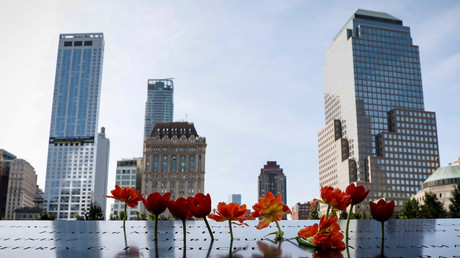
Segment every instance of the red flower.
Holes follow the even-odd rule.
[[[342,211],[346,209],[351,203],[352,201],[350,197],[346,193],[341,191],[340,189],[331,187],[332,186],[327,186],[325,187],[321,187],[321,196],[322,200],[315,200],[312,204],[310,208],[311,209],[318,201],[324,204],[326,204],[337,210],[341,210]]]
[[[346,189],[346,194],[349,195],[352,200],[352,204],[355,205],[361,203],[367,196],[370,190],[369,189],[366,193],[364,186],[357,186],[357,188],[354,184],[350,184]]]
[[[211,213],[211,198],[209,194],[205,195],[201,193],[197,193],[195,197],[188,197],[187,202],[188,208],[193,215],[197,218],[204,218]]]
[[[261,229],[267,227],[270,223],[274,221],[278,221],[282,219],[282,214],[289,214],[292,212],[287,205],[281,203],[281,193],[276,199],[271,192],[266,192],[266,197],[259,197],[259,202],[254,205],[253,208],[255,211],[250,216],[257,217],[264,217],[258,224],[257,229]]]
[[[183,220],[189,219],[193,216],[192,214],[187,207],[187,201],[185,198],[181,197],[176,200],[177,201],[171,200],[169,203],[168,208],[171,213],[176,219]]]
[[[224,202],[219,202],[218,206],[217,215],[211,214],[208,217],[218,222],[221,222],[229,220],[231,221],[236,220],[245,225],[248,226],[247,224],[243,223],[245,219],[246,220],[250,219],[252,218],[245,215],[247,211],[246,206],[245,204],[244,204],[240,206],[239,205],[235,203],[231,203],[227,204]]]
[[[393,213],[395,204],[393,200],[387,203],[382,199],[381,199],[375,204],[374,202],[370,202],[370,207],[371,213],[374,219],[378,221],[383,222],[391,218],[391,217]]]
[[[323,249],[334,248],[345,248],[345,244],[342,240],[344,235],[340,231],[340,227],[337,222],[337,217],[328,218],[324,214],[318,226],[317,222],[312,226],[307,227],[303,229],[298,232],[298,236],[306,239],[318,247]]]
[[[162,196],[159,192],[155,192],[148,195],[147,199],[142,198],[142,200],[146,209],[151,213],[158,215],[164,212],[168,206],[169,205],[170,197],[171,194],[169,192],[165,194]]]
[[[116,188],[110,192],[114,196],[104,196],[109,198],[113,198],[122,202],[124,202],[129,206],[133,208],[137,206],[139,201],[143,200],[143,194],[139,196],[139,191],[138,191],[133,187],[126,187],[122,189],[121,188],[118,184],[114,187]]]

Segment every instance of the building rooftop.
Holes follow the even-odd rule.
[[[154,129],[152,130],[151,137],[160,136],[158,137],[162,138],[166,136],[170,138],[174,137],[172,136],[176,136],[179,138],[185,135],[187,139],[188,137],[189,139],[192,135],[196,136],[199,136],[195,128],[193,123],[185,122],[172,122],[168,123],[155,123]]]
[[[403,25],[402,20],[383,12],[379,12],[361,9],[358,9],[353,16],[353,18],[358,19],[364,19],[378,21],[396,24]]]
[[[443,167],[439,168],[430,176],[424,181],[424,184],[427,183],[441,180],[450,179],[460,179],[460,166],[446,166],[448,167]]]

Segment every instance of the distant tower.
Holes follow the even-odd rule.
[[[148,79],[148,91],[145,112],[144,137],[149,137],[154,127],[155,123],[163,122],[173,122],[173,101],[174,85],[172,79]]]
[[[98,134],[98,125],[104,46],[104,37],[102,33],[82,33],[80,34],[60,34],[55,78],[47,163],[44,203],[44,209],[59,220],[70,220],[75,219],[77,215],[83,215],[90,207],[92,202],[101,202],[102,194],[106,193],[105,183],[98,180],[105,177],[103,169],[108,158],[108,147],[105,136],[101,138]],[[102,142],[100,151],[98,144],[99,140]],[[98,204],[103,206],[103,202]]]
[[[258,197],[264,197],[268,191],[274,194],[276,198],[281,193],[283,203],[287,205],[286,186],[286,177],[283,172],[283,169],[278,165],[277,165],[276,161],[268,161],[266,165],[261,169],[261,172],[258,178]]]
[[[167,192],[171,192],[171,199],[175,199],[182,197],[194,196],[198,193],[204,193],[205,164],[206,138],[199,136],[195,128],[193,123],[181,122],[176,122],[172,123],[156,123],[150,137],[144,138],[144,150],[141,192],[147,194],[154,192],[159,192],[163,194]]]
[[[230,193],[228,202],[231,203],[236,203],[240,205],[241,205],[241,194],[231,194]]]

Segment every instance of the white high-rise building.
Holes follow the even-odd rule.
[[[105,202],[100,195],[105,194],[107,182],[102,182],[107,173],[108,152],[109,144],[105,136],[97,137],[98,122],[104,47],[104,38],[102,33],[82,33],[80,34],[60,34],[56,71],[48,154],[45,192],[44,209],[60,220],[74,219],[78,214],[82,215],[88,210],[92,202],[103,202],[98,204],[103,206]]]

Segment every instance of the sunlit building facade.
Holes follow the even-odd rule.
[[[116,174],[116,179],[115,184],[119,185],[122,188],[128,187],[132,187],[136,188],[138,175],[142,168],[142,158],[134,158],[130,159],[124,159],[117,161]],[[123,211],[124,213],[125,203],[118,200],[114,200],[111,211],[113,216],[119,216]],[[135,218],[137,213],[140,212],[140,207],[143,205],[139,205],[133,208],[131,207],[127,207],[127,219],[131,220]]]
[[[172,123],[156,123],[150,137],[144,138],[144,145],[143,166],[141,178],[141,192],[147,194],[154,192],[159,192],[163,194],[169,192],[171,193],[171,199],[176,199],[180,197],[186,198],[190,196],[194,196],[198,193],[204,193],[206,141],[206,138],[198,135],[193,123],[183,122],[174,122]],[[169,217],[169,212],[164,214]]]
[[[324,74],[325,127],[318,133],[319,165],[320,186],[330,185],[344,190],[351,182],[371,189],[368,200],[387,199],[396,200],[396,210],[402,206],[402,202],[416,193],[424,180],[439,167],[439,159],[436,120],[435,114],[424,110],[424,103],[418,46],[413,44],[409,27],[403,25],[401,20],[385,13],[363,10],[358,10],[338,33],[327,52],[327,61]],[[357,209],[367,209],[358,205]]]

